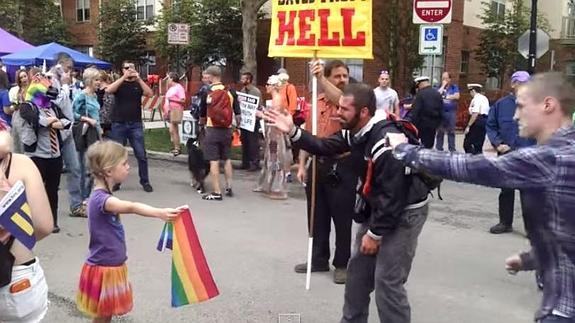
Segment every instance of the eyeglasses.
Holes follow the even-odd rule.
[[[389,71],[385,70],[382,70],[380,73],[380,75],[389,75]]]

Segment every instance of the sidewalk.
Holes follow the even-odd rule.
[[[183,154],[175,157],[170,153],[161,152],[153,151],[147,151],[149,158],[159,160],[170,161],[187,164],[187,155]],[[144,120],[144,125],[145,129],[156,129],[166,127],[165,122],[161,120],[159,114],[154,115],[154,121],[149,121],[151,117],[151,111],[145,110],[143,114]],[[488,139],[486,137],[484,144],[483,151],[486,156],[496,156],[496,152],[491,145]],[[458,152],[463,152],[463,143],[465,135],[461,132],[456,132],[456,148]],[[242,161],[236,160],[232,160],[233,166],[239,166]],[[444,140],[444,149],[447,149],[447,137]],[[131,149],[129,148],[129,149],[131,153]]]

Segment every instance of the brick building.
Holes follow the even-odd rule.
[[[438,82],[442,71],[450,72],[454,81],[462,87],[469,83],[478,83],[485,84],[487,89],[499,87],[497,80],[488,80],[482,73],[480,64],[476,61],[474,52],[478,45],[482,24],[478,16],[482,9],[482,0],[453,0],[452,22],[445,26],[443,55],[434,56],[433,78]],[[551,36],[551,50],[538,61],[538,71],[553,69],[566,72],[575,79],[575,7],[572,0],[555,0],[553,1],[539,1],[539,10],[546,15],[553,29]],[[105,0],[60,0],[62,12],[73,36],[75,48],[92,55],[97,41],[97,24],[100,4]],[[279,67],[284,66],[290,73],[291,82],[298,86],[301,95],[306,95],[310,79],[307,67],[307,60],[290,58],[280,59],[266,57],[270,31],[269,13],[271,9],[270,1],[261,10],[268,13],[268,17],[259,22],[257,54],[258,60],[258,83],[263,86],[268,76],[276,72]],[[352,77],[375,86],[379,72],[382,68],[386,68],[385,64],[377,59],[371,60],[346,60],[350,67]],[[148,20],[159,14],[163,3],[170,0],[136,0],[137,19]],[[159,59],[157,65],[154,49],[150,46],[148,53],[151,63],[142,68],[143,74],[153,73],[164,74],[166,69]],[[374,20],[383,15],[384,0],[373,0],[373,14]],[[492,10],[504,13],[508,1],[504,0],[489,0]],[[431,76],[431,57],[425,57],[424,63],[418,74]],[[199,71],[195,70],[191,74],[191,80],[199,79]],[[376,32],[373,39],[378,39],[383,37]],[[155,28],[150,27],[149,40]],[[399,89],[400,95],[404,94],[405,89]],[[528,5],[530,0],[524,0]]]

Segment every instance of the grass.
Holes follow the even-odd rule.
[[[172,149],[172,144],[170,140],[169,130],[166,128],[158,128],[156,129],[145,129],[144,132],[145,144],[146,150],[151,151],[164,152],[169,153]],[[240,160],[241,158],[241,147],[232,147],[231,155],[231,159]],[[186,154],[186,150],[184,144],[182,144],[181,147],[182,154]]]

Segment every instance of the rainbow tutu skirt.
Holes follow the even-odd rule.
[[[80,311],[91,317],[106,317],[122,315],[130,312],[133,306],[132,291],[127,275],[127,268],[126,264],[119,266],[112,267],[84,264],[80,278],[79,289],[76,300],[77,306]]]

